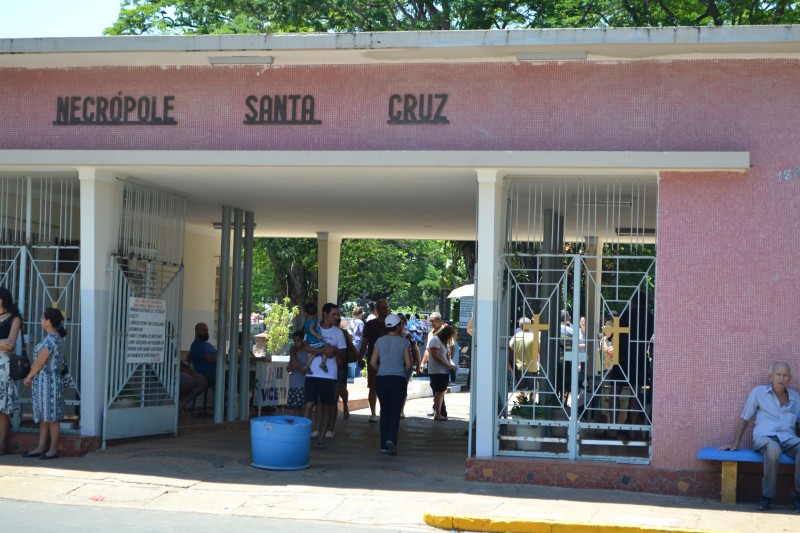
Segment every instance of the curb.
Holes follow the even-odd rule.
[[[450,531],[469,531],[507,533],[596,533],[600,532],[617,533],[710,533],[709,531],[683,528],[675,528],[641,525],[596,524],[517,520],[502,518],[468,517],[459,517],[424,514],[423,519],[426,524],[433,527]]]

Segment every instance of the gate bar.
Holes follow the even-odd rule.
[[[251,329],[250,314],[252,307],[252,284],[254,233],[254,214],[251,210],[245,213],[245,238],[244,259],[242,312],[243,316],[241,353],[243,354],[240,365],[240,386],[239,417],[243,421],[249,418],[249,384],[250,362],[249,356],[250,350],[250,333]]]
[[[230,255],[231,206],[223,206],[222,210],[219,285],[218,317],[217,332],[217,343],[216,380],[214,385],[214,423],[223,423],[223,409],[225,398],[224,392],[225,380],[225,367],[224,346],[227,327],[228,309],[228,282]]]
[[[239,328],[239,322],[241,314],[241,300],[242,254],[242,235],[243,209],[235,208],[234,214],[231,297],[230,320],[228,351],[227,357],[228,363],[228,382],[226,418],[230,422],[236,419],[237,407],[236,397],[237,391],[238,365]],[[241,357],[245,357],[246,353],[242,352]]]

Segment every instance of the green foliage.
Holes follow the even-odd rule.
[[[522,392],[518,392],[513,403],[510,415],[515,418],[522,419],[534,419],[534,414],[536,420],[543,420],[547,418],[547,408],[543,406],[540,406],[535,403],[535,397],[534,393]]]
[[[351,32],[471,29],[647,27],[791,24],[800,22],[800,4],[786,0],[763,1],[745,0],[672,0],[668,2],[647,0],[600,0],[589,2],[582,0],[446,0],[438,2],[413,0],[391,0],[384,2],[364,0],[127,0],[122,3],[118,20],[103,32],[108,35],[267,33],[294,32]]]
[[[442,290],[449,290],[472,280],[466,268],[465,249],[470,262],[474,261],[474,243],[429,241],[361,240],[345,239],[341,246],[338,304],[368,299],[390,298],[393,308],[432,310],[436,305]],[[302,306],[306,301],[316,301],[317,241],[313,239],[269,239],[259,238],[254,244],[253,287],[253,311],[261,311],[265,303],[289,297],[292,305]]]
[[[299,315],[299,306],[290,306],[290,302],[289,298],[284,298],[282,303],[272,303],[264,320],[267,334],[267,341],[266,346],[270,354],[276,354],[281,353],[284,347],[288,343],[291,333],[291,326],[293,318]]]
[[[260,311],[262,306],[268,302],[289,298],[292,305],[302,306],[306,301],[316,300],[317,282],[316,274],[317,268],[317,241],[312,239],[260,238],[254,240],[253,293],[254,311]]]
[[[432,309],[437,303],[442,285],[451,289],[463,283],[466,275],[464,269],[456,266],[464,261],[452,256],[460,251],[445,241],[346,240],[342,244],[340,263],[339,292],[340,302],[362,299],[376,300],[380,298],[390,298],[393,309],[406,308]]]

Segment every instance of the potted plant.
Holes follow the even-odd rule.
[[[283,299],[283,303],[272,303],[264,320],[265,329],[267,337],[266,349],[267,353],[277,355],[283,352],[290,339],[292,319],[299,314],[299,310],[298,306],[290,306],[290,300],[288,297]]]
[[[518,392],[510,412],[511,417],[520,420],[542,420],[546,419],[547,413],[547,409],[543,406],[536,404],[535,399],[535,394],[531,392]],[[543,427],[524,424],[515,425],[515,435],[518,437],[526,437],[541,438],[543,434]],[[540,450],[542,445],[540,441],[517,440],[516,444],[517,450],[533,451]]]

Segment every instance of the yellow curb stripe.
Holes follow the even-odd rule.
[[[423,519],[426,524],[430,526],[451,531],[473,531],[497,533],[677,533],[710,533],[704,530],[636,525],[598,524],[565,523],[557,522],[512,520],[501,518],[477,517],[459,517],[424,514]]]

